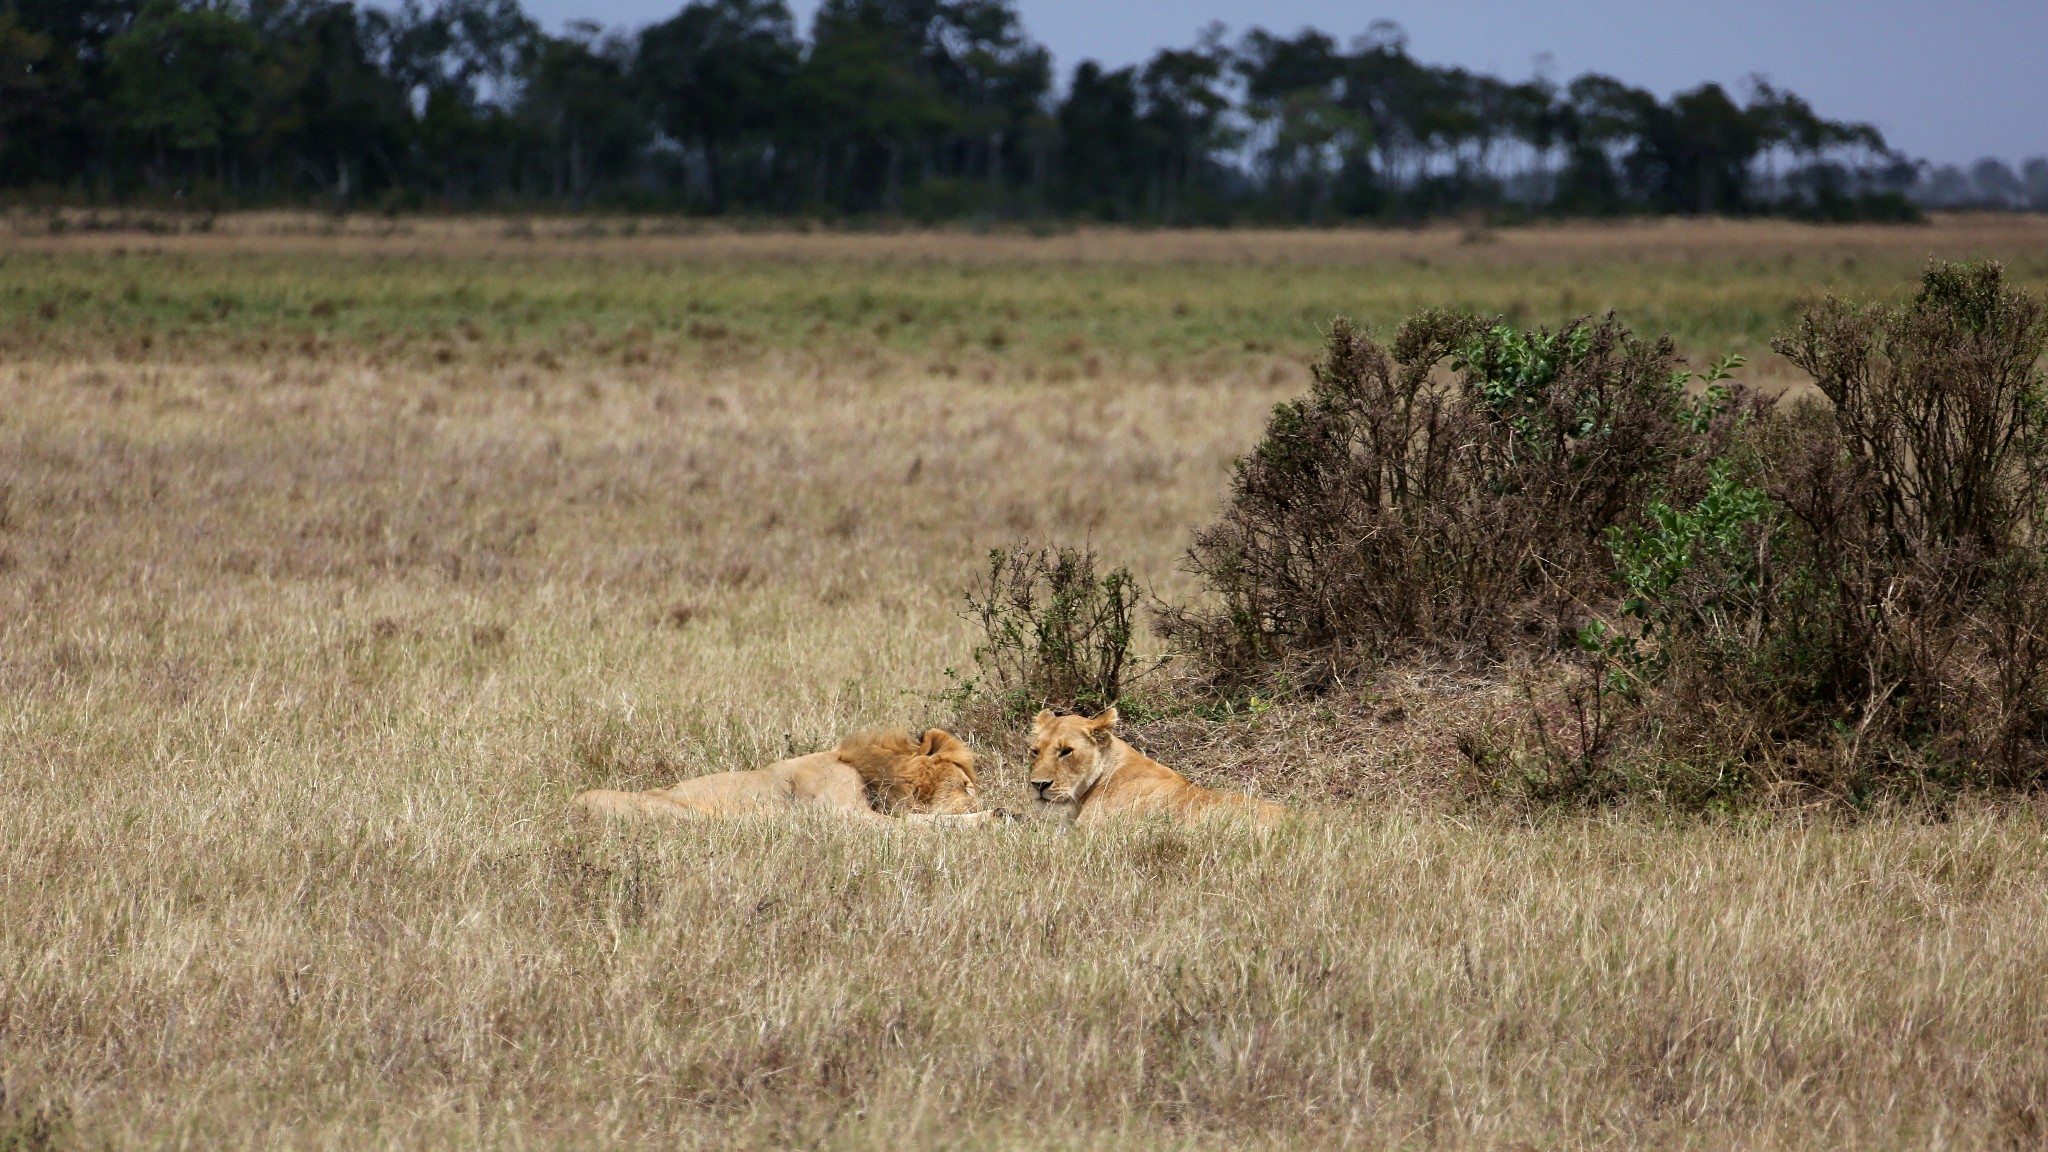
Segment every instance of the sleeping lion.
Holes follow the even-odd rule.
[[[846,738],[833,750],[780,761],[761,769],[703,775],[664,789],[634,793],[605,790],[584,791],[573,802],[584,811],[606,816],[693,819],[753,816],[808,809],[869,823],[908,822],[959,826],[985,824],[998,814],[980,809],[973,753],[960,739],[935,727],[916,737],[901,731],[861,733]],[[877,810],[878,805],[897,814],[893,817]]]
[[[1095,717],[1059,716],[1045,709],[1035,717],[1029,753],[1034,801],[1045,804],[1071,805],[1076,824],[1088,824],[1120,815],[1166,814],[1183,821],[1234,815],[1264,827],[1294,815],[1285,807],[1250,797],[1202,788],[1132,747],[1114,733],[1119,713],[1113,706]]]

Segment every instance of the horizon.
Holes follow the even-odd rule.
[[[1416,59],[1517,80],[1540,74],[1562,82],[1586,72],[1601,72],[1664,96],[1713,81],[1740,98],[1753,77],[1807,97],[1823,116],[1874,124],[1895,150],[1937,165],[1966,165],[1987,155],[2012,163],[2048,153],[2048,127],[2036,113],[2042,104],[2036,56],[2048,39],[2048,8],[1972,0],[1939,8],[1912,0],[1878,0],[1860,7],[1853,22],[1820,1],[1719,0],[1669,10],[1605,0],[1567,6],[1472,0],[1454,6],[1395,0],[1367,7],[1334,0],[1278,0],[1217,2],[1195,14],[1170,0],[1129,0],[1110,8],[1074,0],[1021,0],[1016,5],[1027,32],[1051,52],[1060,87],[1083,59],[1114,67],[1141,62],[1159,49],[1188,46],[1210,22],[1222,22],[1232,38],[1255,26],[1286,35],[1313,26],[1346,43],[1380,18],[1400,24]],[[593,19],[609,29],[635,31],[669,17],[684,6],[675,0],[526,0],[526,11],[553,33],[573,19]],[[820,0],[795,0],[789,7],[806,37]]]

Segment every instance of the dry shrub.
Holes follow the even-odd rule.
[[[2040,302],[2006,285],[1998,264],[1931,265],[1910,305],[1861,308],[1831,298],[1813,307],[1773,346],[1811,376],[1833,407],[1802,405],[1756,429],[1751,451],[1718,479],[1718,506],[1705,499],[1687,514],[1653,506],[1667,521],[1616,538],[1642,639],[1605,647],[1644,676],[1648,764],[1708,767],[1725,788],[1794,784],[1856,801],[1884,792],[2030,786],[2041,782],[2048,745],[2048,389],[2035,366],[2048,336]],[[1630,563],[1659,534],[1667,538],[1663,568]]]
[[[996,730],[1046,706],[1064,712],[1094,712],[1119,702],[1134,669],[1131,649],[1137,604],[1144,593],[1128,569],[1120,567],[1098,576],[1099,559],[1093,549],[1062,546],[1038,548],[1022,543],[1011,548],[990,550],[986,575],[967,595],[967,617],[981,629],[982,637],[974,652],[978,676],[958,683],[953,691],[963,726],[972,731]]]
[[[1404,326],[1390,354],[1340,323],[1309,397],[1280,407],[1255,451],[1241,461],[1231,504],[1188,554],[1216,607],[1167,611],[1163,625],[1218,679],[1322,691],[1369,663],[1484,655],[1499,676],[1509,656],[1525,656],[1525,720],[1467,743],[1483,777],[1549,802],[1648,796],[1686,809],[1738,802],[1791,788],[1861,804],[1876,796],[2035,786],[2048,772],[2048,388],[2036,366],[2048,334],[2040,303],[2006,284],[1998,264],[1934,264],[1910,305],[1862,308],[1829,298],[1773,343],[1831,402],[1773,410],[1710,374],[1705,395],[1688,401],[1668,341],[1639,342],[1614,320],[1526,334],[1447,313],[1427,312]]]
[[[1430,310],[1403,324],[1390,352],[1339,319],[1307,397],[1277,407],[1258,446],[1238,464],[1232,495],[1220,520],[1199,534],[1186,562],[1213,595],[1208,605],[1165,611],[1161,628],[1226,681],[1275,680],[1306,690],[1319,690],[1384,657],[1413,654],[1500,656],[1510,648],[1548,649],[1575,632],[1587,598],[1604,594],[1610,567],[1603,533],[1638,511],[1645,491],[1668,476],[1711,435],[1695,436],[1671,342],[1638,340],[1614,318],[1525,333],[1466,314]]]

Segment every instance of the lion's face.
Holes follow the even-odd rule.
[[[963,742],[944,730],[934,728],[926,731],[920,739],[918,754],[903,761],[896,771],[897,777],[894,787],[900,800],[910,803],[918,811],[946,815],[974,813],[981,810],[973,753]]]
[[[1030,780],[1034,801],[1055,804],[1076,804],[1097,781],[1114,738],[1117,710],[1113,707],[1092,718],[1077,716],[1057,716],[1047,709],[1035,717],[1028,754],[1031,767]]]

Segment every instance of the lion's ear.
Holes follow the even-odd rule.
[[[922,745],[922,755],[929,757],[938,757],[956,761],[966,760],[971,762],[972,754],[964,742],[946,730],[933,728],[924,733]]]
[[[1055,712],[1048,708],[1044,708],[1034,718],[1034,728],[1042,730],[1052,724],[1056,718]]]
[[[1086,722],[1091,738],[1098,743],[1106,743],[1112,736],[1119,717],[1118,709],[1112,705]]]

